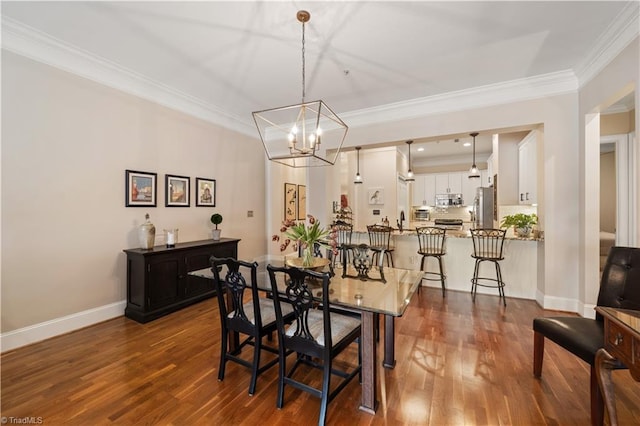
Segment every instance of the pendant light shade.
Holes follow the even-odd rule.
[[[355,147],[357,156],[357,170],[354,181],[354,184],[361,184],[363,183],[362,178],[359,172],[359,154],[361,147],[357,146],[359,147]]]
[[[305,102],[305,23],[310,20],[310,13],[301,9],[297,14],[298,21],[302,23],[302,102],[298,104],[254,112],[252,114],[267,156],[269,160],[281,163],[293,167],[307,167],[333,165],[337,158],[349,127],[321,100],[309,102]]]
[[[408,146],[408,169],[407,176],[405,179],[406,182],[411,182],[415,181],[414,175],[412,171],[411,156],[411,144],[414,142],[411,140],[407,141],[406,142]]]
[[[478,179],[480,178],[480,174],[478,169],[476,165],[475,154],[475,139],[477,135],[478,137],[479,132],[475,132],[470,134],[473,138],[473,161],[471,169],[469,170],[469,174],[468,178],[471,179]]]

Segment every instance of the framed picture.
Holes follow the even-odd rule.
[[[383,205],[384,203],[384,189],[382,188],[369,188],[368,191],[368,204],[373,205]]]
[[[289,220],[296,221],[297,205],[297,188],[295,184],[285,183],[284,190],[284,219]]]
[[[304,220],[306,217],[306,185],[297,185],[297,220]]]
[[[196,206],[212,207],[216,207],[216,180],[198,177],[196,177],[196,187],[195,192],[196,202]]]
[[[190,193],[190,177],[171,175],[165,175],[165,207],[189,207],[190,205],[189,197]]]
[[[156,207],[157,189],[157,174],[155,173],[137,171],[129,170],[125,170],[125,207]]]

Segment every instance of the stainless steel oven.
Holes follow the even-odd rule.
[[[415,208],[413,212],[413,220],[416,221],[428,221],[430,218],[430,214],[428,209],[424,208]]]

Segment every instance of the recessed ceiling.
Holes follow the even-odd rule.
[[[306,33],[306,100],[322,99],[338,114],[375,108],[390,104],[548,74],[579,69],[598,44],[599,40],[634,2],[593,1],[515,1],[509,2],[353,1],[302,2],[294,1],[100,2],[18,2],[2,1],[3,40],[6,26],[26,28],[97,61],[184,96],[205,108],[221,112],[239,122],[252,126],[251,111],[299,103],[301,97],[301,25],[296,19],[296,12],[303,8],[312,14]]]

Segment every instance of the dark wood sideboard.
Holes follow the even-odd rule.
[[[215,296],[213,280],[189,275],[191,271],[209,267],[209,256],[237,258],[237,248],[239,239],[223,238],[218,241],[207,240],[179,243],[171,248],[157,246],[152,249],[125,249],[127,260],[127,305],[125,309],[125,316],[141,323],[145,323],[205,299]]]

